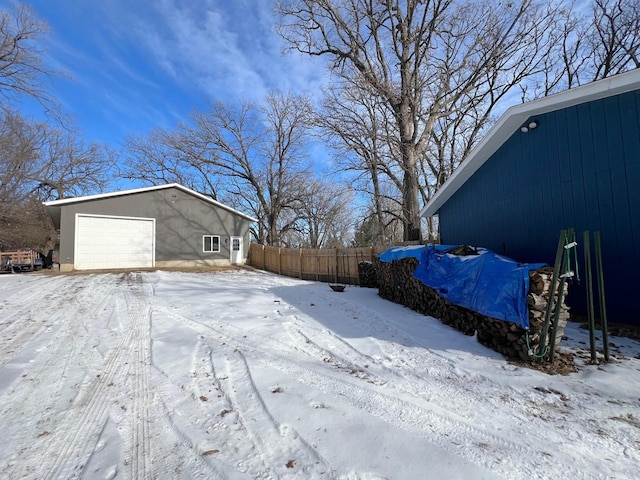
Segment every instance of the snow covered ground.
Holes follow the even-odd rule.
[[[639,342],[611,336],[619,360],[600,366],[585,365],[569,376],[552,376],[508,363],[501,356],[431,318],[379,298],[376,290],[349,286],[344,293],[332,292],[326,284],[302,281],[246,269],[215,273],[159,272],[73,275],[32,274],[0,276],[0,478],[171,479],[435,479],[638,478],[640,463],[640,375]],[[568,327],[565,348],[588,345],[586,332],[573,323]]]

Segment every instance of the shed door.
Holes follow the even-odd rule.
[[[79,270],[90,269],[147,268],[154,266],[155,239],[155,219],[130,217],[120,217],[77,214],[76,219],[75,252],[74,268]]]

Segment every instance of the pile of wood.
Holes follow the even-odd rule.
[[[530,331],[526,331],[520,325],[491,318],[452,304],[439,295],[437,291],[414,278],[413,273],[419,261],[414,258],[406,258],[388,263],[375,258],[374,262],[380,296],[384,298],[406,306],[416,311],[436,318],[467,335],[477,334],[478,342],[508,357],[530,360],[543,351],[540,347],[540,334],[543,327],[548,300],[552,274],[552,269],[548,267],[530,271],[530,290],[528,296]],[[549,340],[555,335],[557,345],[560,341],[569,315],[568,308],[562,303],[557,332],[553,332],[550,326],[546,342],[548,351]]]
[[[414,258],[405,258],[400,260],[395,260],[390,263],[374,260],[378,277],[379,295],[384,298],[403,305],[416,311],[439,319],[444,323],[468,335],[474,335],[478,319],[483,316],[464,308],[454,305],[442,297],[432,288],[413,277],[413,273],[419,261]]]
[[[373,262],[369,261],[363,261],[358,263],[359,286],[369,288],[374,288],[378,287],[377,277],[376,272]]]
[[[483,321],[478,327],[478,338],[479,342],[509,357],[518,357],[523,360],[530,360],[533,354],[538,355],[548,352],[552,337],[555,337],[555,345],[560,344],[569,315],[569,309],[563,302],[560,306],[560,311],[557,331],[553,332],[553,317],[556,311],[552,311],[551,320],[548,330],[544,349],[540,345],[540,335],[543,329],[547,307],[549,302],[550,289],[553,272],[552,267],[544,267],[538,270],[529,271],[530,286],[527,298],[530,328],[528,332],[518,325],[485,317]],[[553,302],[557,303],[557,291]],[[565,284],[565,297],[568,289]]]

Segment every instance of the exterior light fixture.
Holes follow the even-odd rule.
[[[534,129],[538,126],[538,122],[535,120],[533,120],[529,122],[529,123],[522,126],[521,125],[520,131],[524,133],[526,133],[533,129]]]

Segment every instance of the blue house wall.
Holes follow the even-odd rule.
[[[536,116],[538,127],[525,133],[518,130],[439,209],[441,241],[446,244],[467,244],[483,246],[521,262],[546,262],[553,265],[560,229],[574,227],[581,245],[583,230],[601,231],[608,319],[640,326],[640,91],[637,90]],[[571,285],[569,303],[575,312],[582,313],[586,311],[584,278],[579,286],[576,282]],[[584,274],[583,252],[579,249],[579,271]]]

